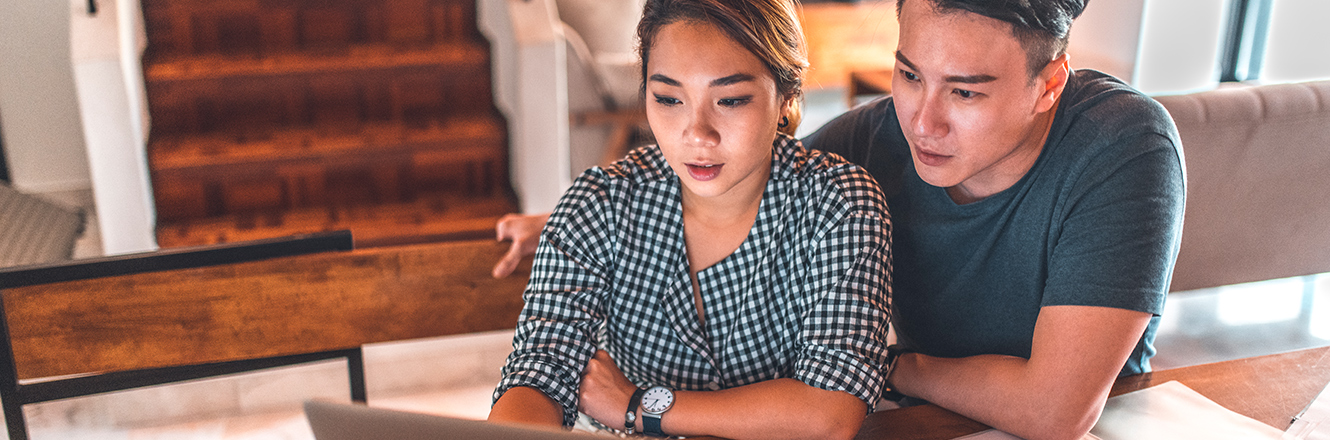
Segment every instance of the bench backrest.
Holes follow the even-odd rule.
[[[351,348],[370,343],[512,328],[521,308],[526,277],[523,272],[499,281],[489,277],[489,271],[506,247],[492,241],[469,241],[291,256],[248,262],[58,282],[3,289],[3,304],[18,380],[199,364]]]
[[[1157,97],[1176,121],[1184,148],[1188,182],[1187,204],[1182,241],[1171,289],[1180,291],[1246,282],[1330,272],[1330,81],[1228,88],[1187,95]]]

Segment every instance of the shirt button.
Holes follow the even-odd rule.
[[[717,391],[721,389],[721,387],[719,383],[715,382],[712,382],[707,385],[708,389],[712,391]]]

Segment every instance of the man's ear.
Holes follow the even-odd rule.
[[[1054,108],[1062,94],[1068,80],[1070,68],[1069,64],[1070,54],[1064,53],[1052,61],[1040,72],[1037,82],[1042,92],[1036,103],[1035,108],[1036,113],[1042,113]]]

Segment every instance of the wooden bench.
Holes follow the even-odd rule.
[[[4,338],[0,342],[0,391],[11,440],[28,438],[21,408],[27,404],[330,359],[347,358],[352,400],[364,401],[366,397],[361,346],[365,344],[512,328],[521,309],[526,276],[522,273],[497,281],[488,274],[505,249],[505,245],[486,240],[443,243],[350,251],[350,233],[344,232],[193,248],[0,271]]]

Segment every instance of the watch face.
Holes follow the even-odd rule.
[[[657,386],[647,390],[642,399],[642,407],[645,412],[655,414],[661,414],[671,408],[674,400],[674,395],[669,389]]]

